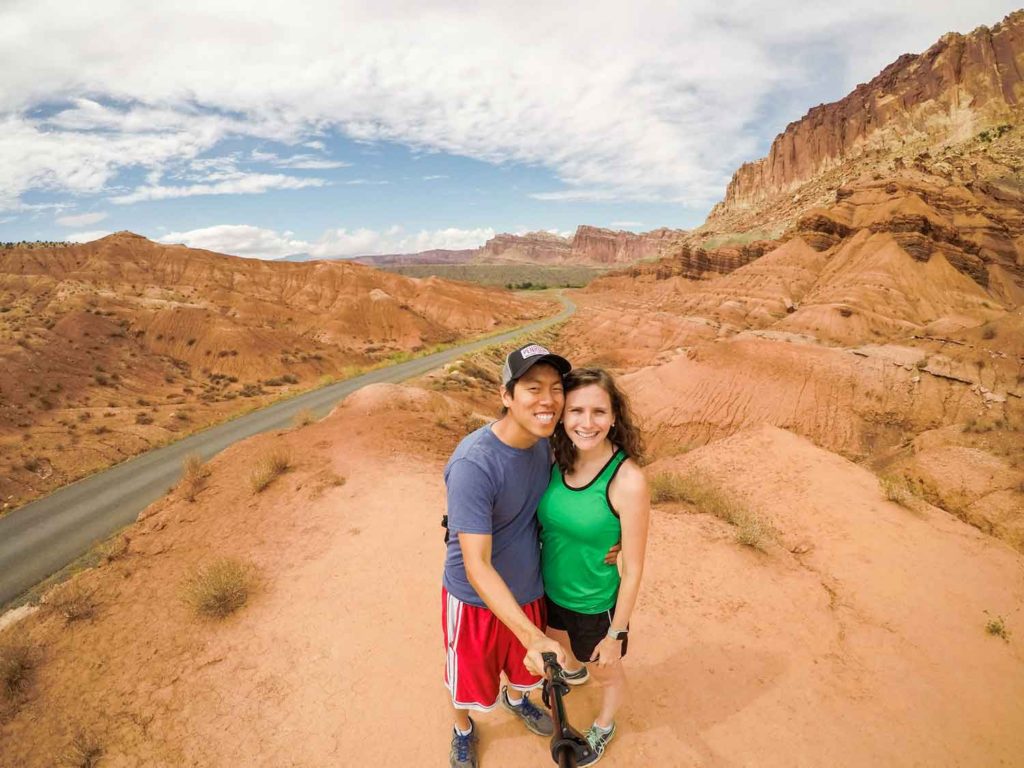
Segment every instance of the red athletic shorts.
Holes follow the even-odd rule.
[[[519,690],[528,690],[541,686],[542,678],[531,674],[524,665],[525,649],[515,636],[489,609],[468,604],[451,595],[442,586],[442,622],[446,652],[445,682],[456,708],[489,711],[497,704],[500,691],[500,673],[504,672],[511,686]],[[546,626],[546,609],[543,597],[522,607],[525,614],[542,631]]]

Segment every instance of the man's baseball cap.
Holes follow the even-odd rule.
[[[502,385],[507,386],[511,381],[519,378],[534,365],[538,363],[548,363],[557,369],[563,376],[571,370],[572,366],[565,358],[552,353],[544,346],[534,343],[529,343],[509,353],[506,359],[502,374]]]

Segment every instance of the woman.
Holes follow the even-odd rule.
[[[592,672],[603,691],[601,710],[587,734],[594,755],[581,765],[590,765],[598,761],[615,732],[614,716],[625,696],[625,676],[620,661],[627,649],[627,631],[639,589],[644,563],[650,503],[648,485],[638,464],[643,450],[641,434],[634,425],[627,401],[607,372],[597,368],[572,370],[564,379],[565,404],[563,416],[552,438],[555,459],[548,488],[538,507],[542,546],[542,571],[546,595],[549,635],[571,649],[576,659],[591,663],[590,671],[576,661],[566,673],[568,683],[584,683]],[[620,570],[602,562],[608,548],[621,540]]]

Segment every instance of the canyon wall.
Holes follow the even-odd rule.
[[[980,27],[967,35],[948,33],[922,54],[901,56],[867,84],[862,84],[840,101],[815,107],[775,138],[767,157],[741,166],[731,178],[724,201],[713,210],[710,221],[732,210],[751,207],[780,194],[791,192],[823,171],[854,158],[874,159],[900,153],[906,146],[916,142],[931,146],[966,140],[987,128],[1016,123],[1024,96],[1024,11],[1015,11],[993,27]]]

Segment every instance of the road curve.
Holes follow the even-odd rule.
[[[564,308],[558,315],[488,338],[370,372],[263,408],[141,455],[73,483],[0,517],[0,608],[86,552],[95,542],[102,540],[134,521],[144,508],[167,492],[179,480],[183,459],[192,452],[208,459],[239,440],[267,431],[289,427],[298,411],[309,408],[318,418],[327,414],[340,400],[365,385],[383,382],[399,382],[419,376],[467,353],[537,331],[564,320],[575,311],[574,303],[560,295]]]

